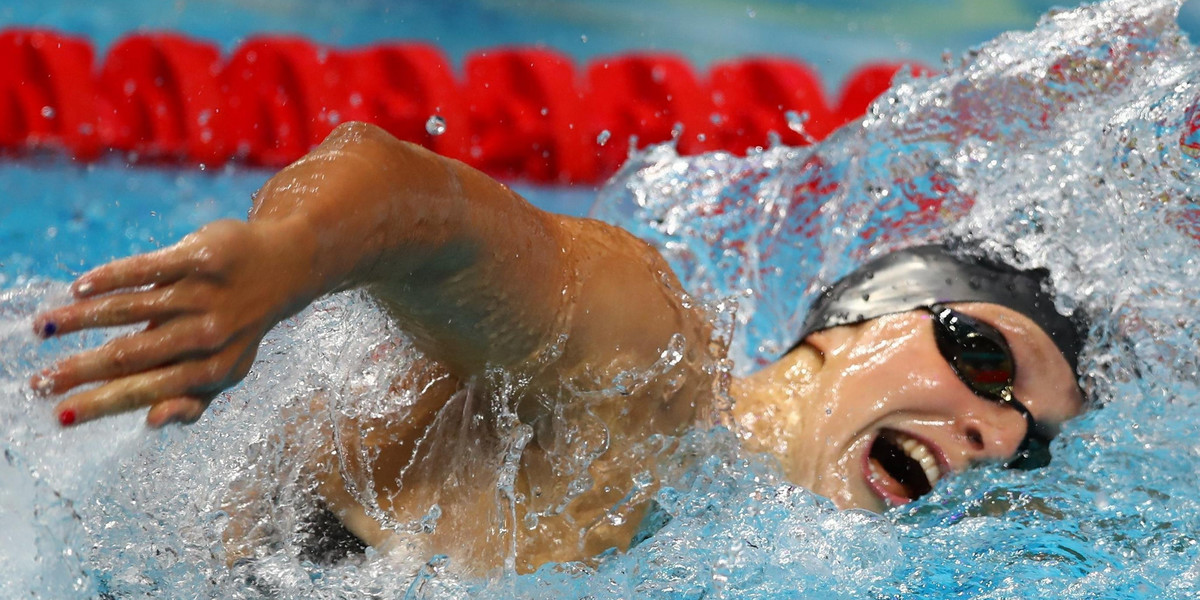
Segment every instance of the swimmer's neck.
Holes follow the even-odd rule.
[[[770,453],[780,460],[786,475],[794,483],[807,487],[816,475],[800,465],[809,461],[797,461],[793,454],[811,445],[811,440],[798,439],[806,429],[806,421],[813,410],[819,410],[814,392],[817,375],[824,363],[824,354],[806,342],[770,365],[746,377],[734,378],[729,388],[733,403],[733,413],[743,445],[750,451]]]

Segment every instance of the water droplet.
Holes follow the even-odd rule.
[[[599,145],[604,146],[608,142],[611,137],[611,132],[606,129],[599,133],[596,140]]]
[[[613,389],[619,394],[623,396],[632,394],[637,383],[636,376],[628,371],[625,371],[618,374],[613,381]]]
[[[588,37],[586,34],[582,34],[580,37],[581,42],[583,43],[587,43],[588,41]]]
[[[802,113],[795,111],[788,110],[785,114],[788,128],[797,133],[805,133],[805,123],[809,120],[809,115],[806,111]]]
[[[48,106],[43,106],[40,112],[41,116],[47,119],[53,119],[56,113],[55,108]]]
[[[425,124],[425,128],[428,133],[433,136],[440,136],[446,131],[447,125],[446,121],[442,116],[434,114],[429,117]]]

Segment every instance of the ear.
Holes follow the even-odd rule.
[[[862,324],[852,324],[833,327],[812,333],[803,340],[804,344],[809,346],[824,356],[834,352],[852,342],[858,335]]]

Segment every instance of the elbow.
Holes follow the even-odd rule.
[[[396,140],[392,135],[380,127],[371,123],[359,121],[349,121],[340,124],[332,130],[323,143],[338,142],[342,143],[353,142],[364,142],[390,140]]]
[[[331,132],[313,154],[318,155],[341,154],[351,154],[360,156],[376,166],[385,168],[414,157],[423,157],[427,159],[436,155],[418,144],[399,139],[377,125],[359,121],[341,123]]]

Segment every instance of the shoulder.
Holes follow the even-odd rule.
[[[566,344],[568,363],[586,363],[592,372],[603,377],[630,369],[641,369],[657,362],[670,347],[692,354],[706,350],[712,334],[708,316],[690,300],[668,263],[653,246],[622,229],[596,220],[563,218],[557,228],[564,237],[564,254],[570,257],[567,263],[567,276],[572,282],[563,289],[569,313],[569,337]]]

